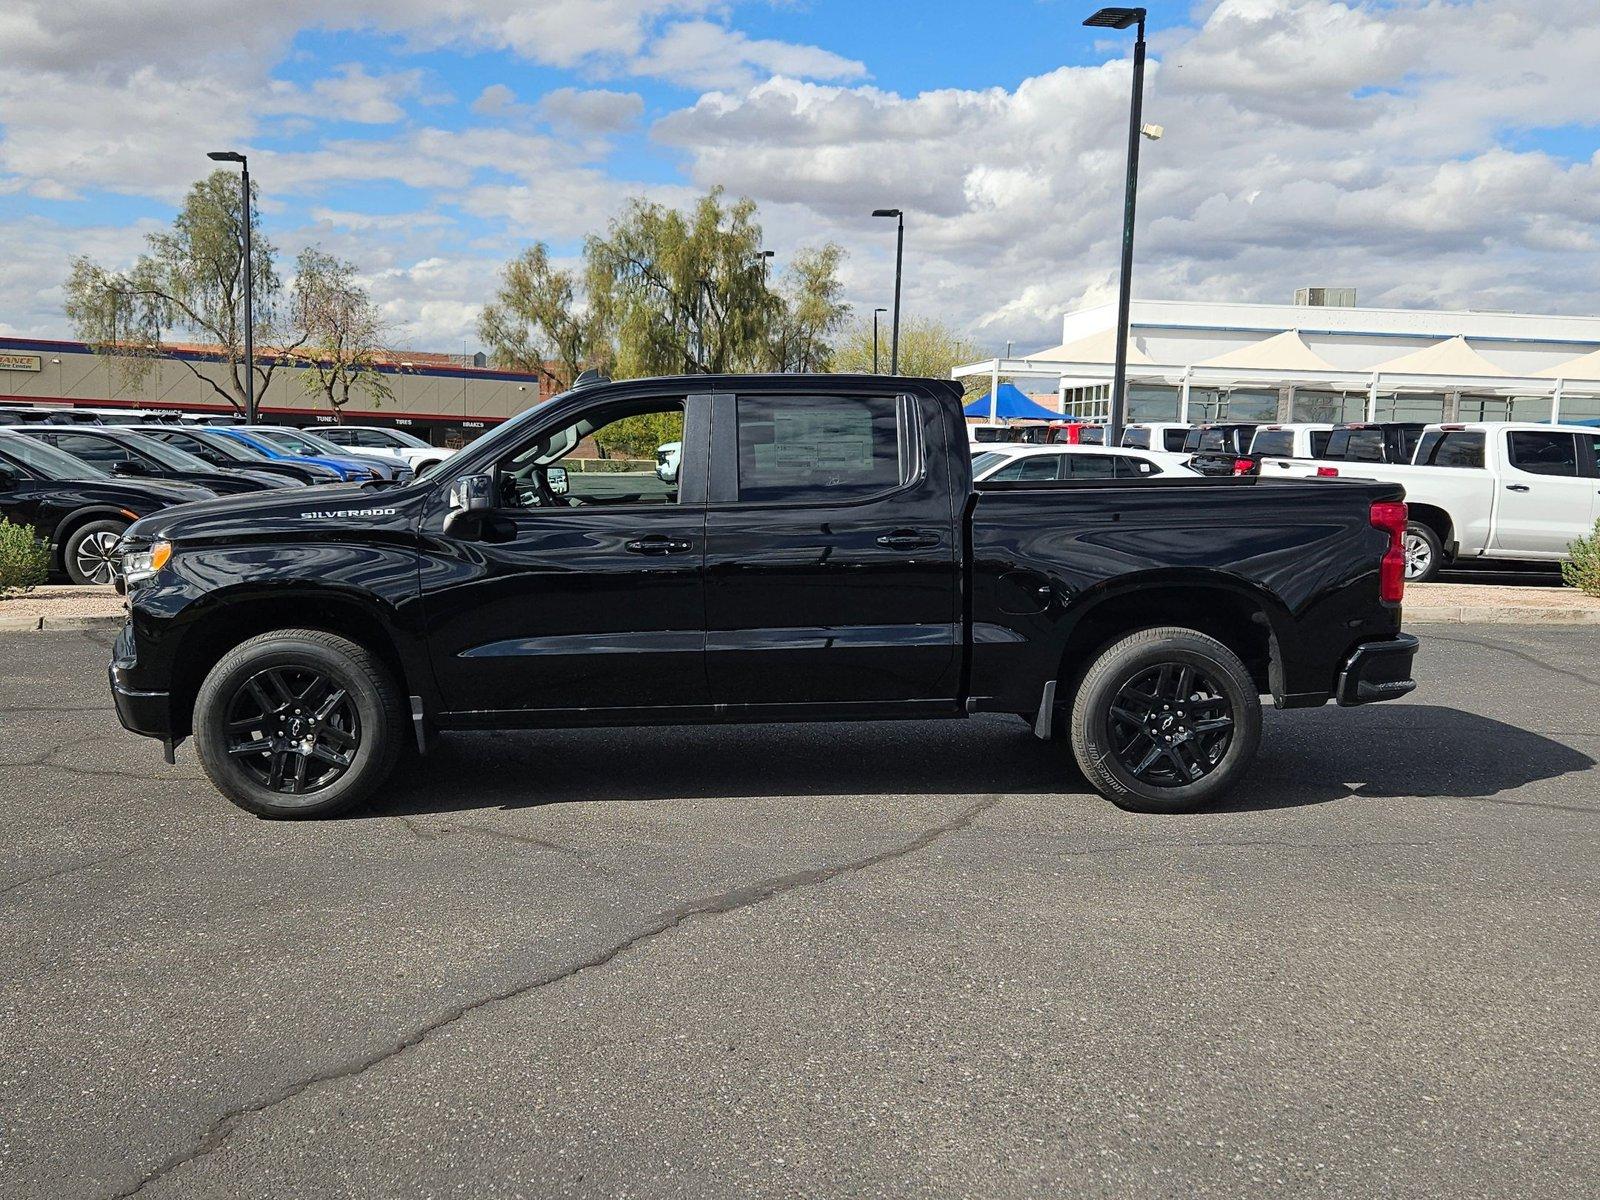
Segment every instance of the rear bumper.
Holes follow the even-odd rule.
[[[1420,643],[1416,637],[1408,634],[1397,634],[1393,639],[1362,643],[1349,656],[1340,674],[1335,692],[1336,702],[1341,706],[1351,706],[1393,699],[1407,694],[1416,688],[1416,683],[1411,677],[1411,664]]]

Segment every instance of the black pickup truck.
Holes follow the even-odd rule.
[[[1415,639],[1401,632],[1403,493],[1397,485],[1189,478],[973,485],[959,385],[931,379],[776,375],[650,379],[579,387],[530,409],[402,487],[378,481],[211,501],[137,523],[123,545],[130,618],[116,643],[109,675],[121,723],[172,747],[192,732],[206,773],[235,804],[267,816],[325,815],[377,792],[403,752],[425,750],[441,730],[1018,714],[1039,737],[1063,736],[1091,784],[1118,805],[1154,812],[1191,808],[1216,798],[1245,771],[1259,743],[1261,695],[1283,708],[1392,699],[1410,690]],[[650,452],[680,442],[680,471],[662,480]],[[634,445],[629,458],[599,458],[595,445]]]

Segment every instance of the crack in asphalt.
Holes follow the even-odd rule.
[[[393,819],[397,821],[418,840],[429,842],[439,841],[445,836],[456,833],[470,833],[542,848],[568,856],[602,876],[607,874],[594,865],[587,854],[573,847],[551,840],[494,828],[490,826],[462,824],[447,824],[435,827],[424,825],[407,816],[397,815]]]
[[[846,863],[788,874],[698,899],[661,913],[651,925],[606,949],[556,973],[448,1009],[387,1048],[350,1063],[316,1073],[281,1087],[261,1100],[229,1110],[212,1122],[191,1148],[174,1155],[123,1191],[112,1193],[112,1200],[129,1200],[174,1171],[222,1148],[244,1118],[265,1112],[319,1085],[350,1080],[413,1049],[433,1034],[486,1007],[515,1000],[607,964],[628,951],[696,919],[723,915],[918,853],[944,837],[971,827],[978,817],[1004,799],[996,794],[966,808],[951,820],[924,831],[910,842]],[[415,833],[407,818],[399,818]]]
[[[26,878],[15,883],[0,888],[0,896],[4,896],[30,885],[43,883],[114,861],[129,858],[143,852],[142,846],[113,853],[91,860],[50,872]]]
[[[1453,637],[1428,633],[1428,640],[1494,649],[1510,655],[1538,668],[1573,679],[1592,686],[1596,684],[1595,677],[1549,663],[1529,653],[1502,643],[1462,637]]]

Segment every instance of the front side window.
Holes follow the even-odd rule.
[[[564,508],[645,504],[676,504],[679,500],[681,455],[668,454],[665,465],[657,452],[665,445],[681,445],[684,434],[684,406],[681,400],[634,402],[594,409],[518,448],[498,465],[499,502],[506,508]]]
[[[1124,431],[1122,443],[1126,447],[1142,449],[1150,449],[1150,431],[1144,428],[1130,427]]]
[[[757,502],[850,500],[887,492],[910,478],[909,430],[903,435],[896,396],[797,396],[740,396],[737,401],[738,479],[740,500]]]
[[[1543,475],[1576,477],[1578,473],[1576,437],[1569,433],[1522,431],[1512,431],[1508,434],[1511,465],[1521,471]]]

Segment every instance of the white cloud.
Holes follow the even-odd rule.
[[[590,135],[618,133],[633,125],[644,112],[644,101],[640,95],[599,89],[560,88],[546,93],[540,100],[537,109],[540,116],[559,128]]]
[[[1160,36],[1150,65],[1145,119],[1166,125],[1166,139],[1142,148],[1135,294],[1285,301],[1298,284],[1356,284],[1364,302],[1560,311],[1600,311],[1600,154],[1591,135],[1579,162],[1520,147],[1505,131],[1582,123],[1593,134],[1600,105],[1600,16],[1589,0],[1344,5],[1320,0],[1222,0],[1201,10],[1199,27]],[[907,208],[907,306],[953,318],[990,342],[1053,338],[1061,309],[1112,295],[1119,242],[1128,67],[1126,58],[1099,66],[1058,69],[1006,90],[936,90],[912,96],[776,78],[746,91],[720,90],[657,123],[656,136],[687,154],[692,178],[780,206],[797,238],[833,237],[872,256],[852,266],[854,300],[882,304],[893,240],[865,214],[884,204]]]
[[[854,79],[866,76],[865,64],[817,47],[750,38],[738,31],[712,22],[702,20],[675,22],[653,41],[647,53],[635,58],[630,65],[634,74],[654,76],[695,88],[743,88],[773,74],[828,80]]]

